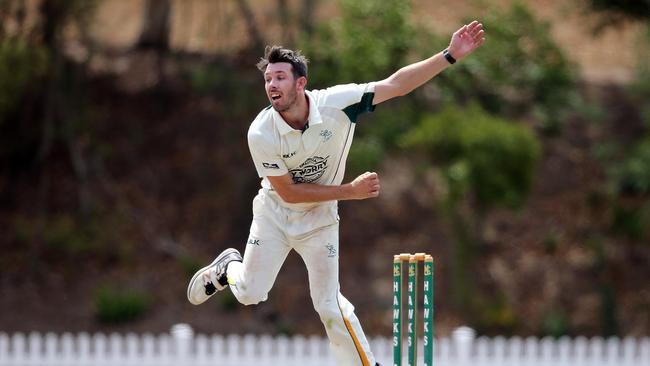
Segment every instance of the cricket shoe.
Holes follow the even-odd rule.
[[[199,305],[207,300],[218,291],[222,290],[228,286],[228,282],[226,274],[226,270],[229,263],[233,261],[237,261],[242,262],[242,256],[236,249],[228,248],[221,253],[210,265],[202,268],[194,274],[188,286],[187,295],[189,302],[195,305]]]

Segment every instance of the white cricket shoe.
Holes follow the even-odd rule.
[[[213,294],[226,288],[228,284],[226,273],[227,265],[233,261],[242,261],[242,257],[239,251],[232,248],[228,248],[221,253],[211,264],[198,270],[192,278],[188,286],[187,295],[189,302],[195,305],[199,305],[209,299]]]

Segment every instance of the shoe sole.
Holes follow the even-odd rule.
[[[202,273],[209,268],[216,265],[217,262],[225,256],[230,254],[232,251],[225,251],[219,255],[213,262],[197,271],[191,279],[187,289],[187,295],[188,301],[194,305],[198,305],[204,302],[194,303],[190,298],[190,293],[193,286],[195,282]],[[217,291],[222,291],[225,287],[220,288],[222,289],[217,289]],[[217,283],[215,287],[219,284]]]

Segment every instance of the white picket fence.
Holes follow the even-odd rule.
[[[335,362],[329,350],[327,339],[319,337],[293,337],[196,335],[188,325],[180,324],[173,327],[170,334],[155,335],[84,334],[13,334],[0,333],[0,366],[228,366],[334,366]],[[475,338],[472,330],[464,326],[454,331],[450,338],[440,338],[436,340],[434,350],[434,365],[473,366],[650,366],[650,338],[567,338],[557,340],[549,338]],[[392,344],[389,338],[376,338],[371,340],[371,346],[379,362],[386,366],[392,365]]]

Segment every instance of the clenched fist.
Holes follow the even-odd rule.
[[[350,184],[352,191],[352,199],[363,199],[378,197],[380,189],[379,178],[376,172],[365,172],[353,180]]]

